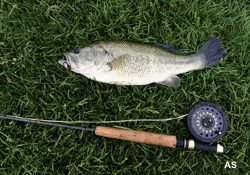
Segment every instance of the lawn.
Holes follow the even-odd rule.
[[[210,102],[219,106],[226,114],[228,121],[228,129],[224,137],[217,142],[226,147],[226,154],[217,154],[191,150],[177,149],[131,142],[97,136],[92,132],[25,123],[0,119],[0,174],[180,174],[250,174],[249,142],[250,138],[250,75],[250,3],[246,0],[223,1],[196,0],[190,1],[180,0],[158,1],[128,1],[122,0],[106,1],[58,1],[54,0],[40,1],[2,0],[0,6],[0,115],[7,115],[38,119],[72,121],[98,121],[144,119],[161,119],[178,117],[187,113],[191,106],[203,102]],[[157,84],[151,84],[143,86],[121,86],[106,84],[89,79],[81,75],[68,71],[58,63],[58,59],[65,59],[62,53],[97,41],[114,40],[125,40],[141,43],[153,44],[155,43],[170,44],[183,49],[182,55],[194,54],[205,42],[214,36],[218,36],[222,42],[222,48],[228,52],[228,56],[219,64],[208,69],[191,71],[180,75],[181,85],[176,88],[168,87]],[[93,128],[97,126],[108,126],[147,131],[160,134],[173,135],[182,138],[191,138],[186,129],[184,119],[162,122],[139,122],[96,124],[74,124],[78,126]],[[236,162],[236,168],[224,168],[228,161],[231,166],[232,161]]]

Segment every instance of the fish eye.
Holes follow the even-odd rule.
[[[80,49],[75,49],[74,52],[76,54],[80,53]]]

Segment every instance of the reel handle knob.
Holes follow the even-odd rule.
[[[193,149],[202,151],[206,151],[218,153],[224,153],[225,151],[225,147],[219,144],[212,144],[210,145],[205,143],[201,143],[193,140],[179,139],[177,139],[177,142],[176,147],[179,147],[187,149]]]

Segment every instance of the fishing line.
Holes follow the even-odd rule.
[[[178,117],[166,119],[135,119],[127,120],[109,121],[64,121],[48,120],[38,119],[30,118],[26,118],[15,116],[11,116],[7,115],[6,117],[4,116],[0,116],[0,118],[6,119],[10,119],[19,121],[23,121],[25,122],[30,121],[32,123],[46,122],[57,123],[93,123],[91,124],[98,123],[116,123],[133,122],[143,122],[150,121],[154,122],[161,121],[167,121],[172,120],[181,119],[188,115],[189,114],[186,114]]]

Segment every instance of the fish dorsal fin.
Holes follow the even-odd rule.
[[[174,53],[178,53],[182,51],[183,51],[183,49],[179,49],[175,47],[172,45],[168,45],[156,43],[155,45],[162,47],[169,50],[170,51]]]

